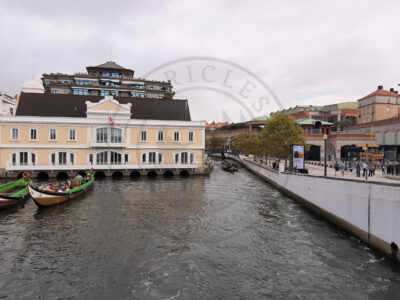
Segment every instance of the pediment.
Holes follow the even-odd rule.
[[[120,118],[128,119],[131,115],[131,108],[132,104],[130,103],[125,104],[121,104],[111,96],[107,96],[98,102],[94,102],[86,101],[87,109],[86,113],[88,118],[101,117],[107,115],[116,115]]]

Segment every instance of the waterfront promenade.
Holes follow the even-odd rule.
[[[352,172],[348,170],[344,172],[344,176],[342,176],[341,171],[337,171],[335,176],[335,169],[328,166],[327,169],[327,176],[342,179],[347,179],[364,181],[371,181],[376,182],[389,183],[400,184],[400,176],[392,176],[382,172],[380,169],[376,169],[374,176],[366,178],[367,180],[363,177],[357,177],[354,168]],[[310,175],[319,176],[324,176],[324,167],[322,166],[314,165],[307,163],[306,166]],[[362,170],[361,173],[362,176]]]

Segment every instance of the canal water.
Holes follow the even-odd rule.
[[[23,207],[0,212],[0,297],[27,299],[220,299],[397,299],[400,295],[400,270],[387,259],[367,248],[362,242],[328,223],[245,170],[232,174],[221,171],[217,164],[210,177],[194,176],[187,178],[125,179],[119,180],[107,179],[95,182],[95,188],[84,197],[49,209],[38,210],[31,199]]]

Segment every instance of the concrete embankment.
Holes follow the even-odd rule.
[[[228,154],[227,158],[240,161],[242,165],[296,200],[343,228],[355,234],[369,245],[378,249],[389,255],[400,245],[400,184],[389,184],[370,181],[366,182],[336,178],[284,173],[280,173],[264,165],[252,161],[244,157],[239,157]],[[398,250],[396,259],[400,260],[400,255]]]

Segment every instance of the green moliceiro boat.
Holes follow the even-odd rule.
[[[30,196],[28,186],[31,182],[31,181],[28,177],[24,177],[17,181],[12,182],[4,184],[0,186],[0,208],[14,205],[24,200],[27,200]]]
[[[84,193],[93,186],[94,179],[94,175],[92,171],[90,171],[87,176],[84,177],[74,178],[69,187],[63,190],[61,186],[67,183],[62,184],[56,183],[52,185],[47,187],[30,184],[28,187],[29,188],[29,192],[36,205],[40,207],[46,207],[51,206],[65,202],[70,199],[74,198]]]

